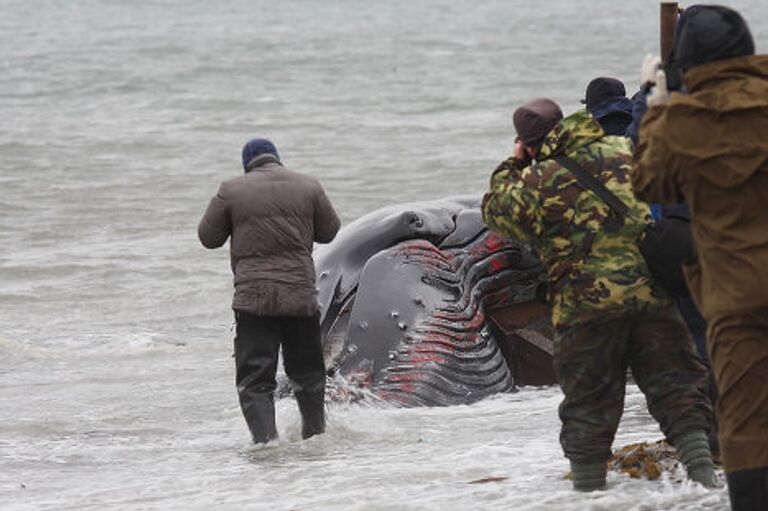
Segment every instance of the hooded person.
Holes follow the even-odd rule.
[[[681,72],[682,93],[673,92],[664,100],[651,105],[641,122],[632,175],[633,188],[641,199],[672,204],[684,200],[689,204],[696,257],[684,269],[691,293],[708,325],[707,340],[719,393],[718,410],[720,445],[733,509],[768,509],[768,292],[768,144],[768,55],[755,55],[754,42],[745,21],[735,10],[719,6],[696,6],[686,9],[680,17],[673,55]],[[651,95],[666,86],[666,74],[657,70],[655,81],[646,83]]]
[[[255,443],[264,443],[277,438],[274,404],[278,355],[281,347],[285,372],[291,382],[302,418],[302,436],[306,439],[325,430],[324,404],[325,370],[320,337],[315,271],[312,255],[313,243],[329,243],[335,236],[341,224],[318,179],[285,169],[273,143],[267,139],[255,138],[246,143],[242,151],[243,175],[224,181],[210,202],[198,226],[198,237],[203,246],[211,249],[221,247],[229,238],[231,265],[235,290],[232,305],[236,320],[235,355],[237,392],[244,417]]]
[[[626,137],[608,137],[592,115],[583,110],[563,118],[560,107],[551,99],[539,98],[520,106],[512,116],[517,133],[514,154],[495,169],[482,204],[483,218],[489,229],[502,236],[531,242],[548,270],[548,300],[555,332],[554,367],[564,398],[558,410],[562,424],[560,443],[571,465],[574,489],[591,492],[606,485],[606,462],[612,453],[611,445],[623,411],[627,367],[631,368],[638,385],[646,395],[649,410],[668,439],[678,448],[690,478],[710,487],[717,484],[707,438],[712,422],[711,408],[706,393],[707,373],[667,292],[652,279],[636,242],[644,226],[638,222],[622,222],[594,192],[584,187],[571,169],[574,164],[592,175],[626,204],[632,217],[644,218],[649,208],[634,197],[629,180],[632,145]]]
[[[626,97],[625,85],[618,79],[606,77],[599,77],[591,80],[586,89],[585,98],[581,101],[602,127],[607,135],[625,136],[626,131],[632,120],[633,101]]]

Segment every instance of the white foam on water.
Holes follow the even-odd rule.
[[[15,357],[22,357],[28,359],[61,359],[91,357],[96,358],[144,355],[155,352],[175,352],[185,347],[185,342],[170,338],[167,334],[156,332],[135,332],[122,334],[111,332],[85,333],[75,337],[69,336],[52,336],[43,342],[26,340],[13,340],[0,337],[0,354]]]
[[[682,473],[665,473],[659,481],[649,481],[609,472],[608,490],[589,494],[572,492],[570,481],[563,479],[569,469],[557,441],[559,426],[556,414],[558,389],[528,389],[468,406],[410,409],[330,404],[327,434],[301,442],[299,418],[293,399],[280,400],[277,405],[280,439],[265,446],[248,446],[246,429],[236,406],[214,411],[209,404],[205,420],[177,431],[160,428],[122,426],[47,440],[45,452],[15,446],[10,465],[22,470],[14,480],[7,477],[0,491],[15,502],[69,509],[134,509],[145,505],[152,508],[227,509],[247,504],[248,509],[416,509],[561,509],[565,510],[604,509],[660,510],[727,509],[728,502],[726,490],[708,490],[685,480]],[[660,438],[658,427],[642,408],[643,397],[635,387],[629,387],[627,414],[614,445]],[[61,475],[54,481],[47,480],[44,473],[54,469]],[[483,484],[474,482],[486,478],[505,478]]]

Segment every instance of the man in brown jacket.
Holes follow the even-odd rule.
[[[691,293],[708,323],[708,345],[719,391],[718,413],[721,447],[733,509],[768,509],[768,55],[754,55],[754,44],[746,24],[739,14],[725,7],[699,6],[686,10],[678,26],[674,57],[681,69],[686,94],[677,93],[649,108],[641,124],[632,180],[636,194],[643,200],[663,203],[688,202],[692,215],[692,228],[697,254],[696,260],[684,268]]]
[[[205,248],[219,248],[230,238],[230,251],[235,291],[233,303],[237,327],[235,340],[236,382],[241,408],[255,443],[263,443],[277,438],[273,400],[279,349],[282,345],[285,372],[291,381],[302,418],[302,437],[306,438],[323,432],[325,425],[324,404],[325,370],[320,341],[314,267],[312,256],[313,242],[328,243],[334,238],[341,223],[317,179],[284,169],[274,144],[265,139],[252,139],[243,148],[242,158],[245,175],[222,182],[217,194],[211,200],[198,228],[198,237]]]

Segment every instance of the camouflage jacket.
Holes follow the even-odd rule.
[[[546,137],[537,161],[528,165],[513,157],[502,162],[493,173],[489,192],[484,196],[482,209],[485,222],[491,230],[503,236],[530,241],[548,268],[549,297],[554,327],[561,329],[609,315],[657,310],[671,304],[669,296],[652,280],[636,243],[648,219],[648,205],[634,198],[629,178],[632,149],[630,141],[624,137],[608,136],[586,111],[580,111],[562,120]],[[571,173],[551,158],[560,155],[569,156],[594,175],[630,208],[629,218],[623,223],[606,203],[593,192],[584,188]]]

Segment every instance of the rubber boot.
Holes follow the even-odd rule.
[[[605,488],[606,484],[607,465],[606,462],[577,462],[571,461],[571,471],[574,489],[578,491],[589,492]]]
[[[726,475],[732,511],[761,511],[768,510],[768,466],[756,469],[751,469],[727,473]]]
[[[302,438],[306,439],[325,431],[324,390],[314,392],[298,391],[294,392],[302,419]]]
[[[699,483],[708,488],[721,488],[722,484],[715,473],[713,461],[708,438],[704,431],[696,431],[684,434],[674,440],[674,444],[682,462],[686,468],[689,479]]]
[[[257,444],[268,442],[277,438],[278,436],[275,423],[275,411],[272,393],[265,393],[249,392],[246,390],[239,394],[241,409],[252,436],[253,442]]]

